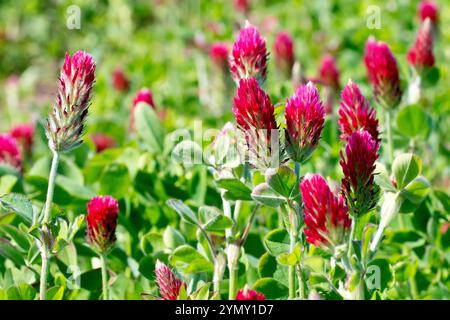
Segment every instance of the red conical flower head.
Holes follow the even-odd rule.
[[[93,248],[102,253],[107,252],[114,244],[116,240],[116,234],[117,221],[119,209],[117,200],[110,196],[96,196],[87,205],[88,212],[87,217],[87,228],[88,242]]]
[[[401,91],[399,73],[396,60],[387,44],[381,41],[377,41],[371,36],[366,43],[364,59],[368,78],[372,86],[376,100],[382,104],[386,108],[394,108],[400,101],[402,93]]]
[[[182,286],[186,286],[174,273],[168,266],[161,262],[162,261],[157,260],[155,268],[156,279],[160,292],[162,299],[167,300],[177,300]]]
[[[286,137],[286,149],[291,159],[297,162],[302,162],[308,158],[317,146],[323,128],[325,116],[325,111],[320,99],[319,92],[313,83],[309,82],[308,84],[300,86],[292,97],[288,99],[285,111],[286,127],[285,131]]]
[[[287,32],[283,31],[277,34],[274,44],[274,53],[276,62],[279,67],[286,75],[290,76],[292,72],[292,68],[294,64],[295,57],[294,56],[294,44],[292,38]]]
[[[408,52],[407,56],[407,60],[410,65],[420,72],[424,69],[433,67],[435,63],[435,59],[433,53],[433,34],[432,27],[430,19],[427,18],[421,25],[418,32],[414,45]]]
[[[246,286],[242,289],[238,290],[235,300],[265,300],[265,297],[263,293],[258,293],[257,291],[250,289]]]
[[[360,216],[365,214],[374,208],[378,200],[379,192],[379,188],[374,182],[375,161],[378,159],[378,144],[367,131],[363,130],[353,132],[348,139],[348,142],[345,148],[345,152],[341,152],[341,157],[340,164],[342,168],[344,176],[342,180],[342,192],[346,199],[346,202],[351,214],[355,216]]]
[[[341,135],[342,140],[347,141],[353,132],[363,129],[369,132],[373,139],[378,143],[380,143],[378,127],[378,122],[375,111],[370,105],[369,103],[362,94],[358,86],[353,82],[350,79],[342,92],[339,113],[339,118],[338,122],[340,127]]]
[[[324,85],[332,88],[336,90],[339,89],[340,85],[339,80],[339,70],[338,70],[336,62],[333,56],[332,56],[328,54],[322,58],[320,65],[319,73],[320,75],[320,82]]]
[[[12,167],[19,171],[23,170],[22,169],[21,162],[21,157],[19,149],[16,140],[9,134],[0,134],[0,165],[7,165]]]
[[[324,178],[318,174],[307,174],[300,183],[300,187],[304,209],[304,220],[306,227],[304,231],[307,241],[312,244],[333,251],[333,248],[344,243],[347,231],[351,225],[351,220],[348,214],[348,209],[343,198],[334,194],[330,189]]]
[[[267,60],[268,54],[266,48],[266,41],[260,35],[257,29],[246,21],[245,27],[241,29],[236,41],[233,46],[232,52],[230,57],[229,64],[233,79],[237,82],[242,79],[246,78],[255,77],[261,85],[266,78],[267,72]]]

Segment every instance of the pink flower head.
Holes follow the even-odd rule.
[[[91,55],[83,51],[78,51],[72,56],[66,54],[65,61],[60,73],[58,93],[55,103],[47,121],[46,132],[51,149],[55,151],[68,151],[79,146],[82,142],[81,138],[84,132],[84,125],[88,112],[90,101],[92,94],[92,89],[95,79],[95,71],[96,67]]]
[[[347,231],[351,225],[351,220],[348,214],[348,209],[343,198],[340,196],[333,194],[325,180],[320,174],[307,174],[301,182],[300,186],[304,208],[304,219],[306,227],[304,231],[307,241],[315,246],[319,246],[325,249],[331,249],[343,243]]]
[[[33,145],[34,139],[34,135],[35,129],[33,124],[19,124],[11,129],[10,131],[10,135],[16,139],[25,154],[30,154]]]
[[[261,37],[257,29],[251,25],[247,21],[245,26],[240,31],[236,41],[233,46],[232,53],[229,60],[230,69],[234,80],[237,82],[242,79],[252,77],[256,78],[260,84],[265,81],[267,73],[267,62],[268,54],[266,48],[266,43],[265,39]]]
[[[420,72],[420,71],[424,69],[433,67],[435,63],[435,59],[433,53],[433,34],[431,22],[428,17],[421,25],[418,32],[415,42],[413,47],[408,51],[407,58],[408,63]]]
[[[101,253],[107,252],[114,244],[116,240],[116,234],[117,221],[119,209],[117,200],[110,196],[96,196],[87,205],[88,212],[87,217],[87,232],[89,244]]]
[[[181,281],[168,266],[161,262],[162,261],[157,260],[155,268],[156,280],[157,281],[161,296],[163,300],[177,300],[182,286],[186,287],[186,284]]]
[[[333,56],[326,54],[321,60],[319,72],[320,76],[320,82],[324,85],[332,88],[337,90],[340,86],[339,79],[339,70],[338,70],[336,62]]]
[[[419,4],[417,10],[418,15],[422,22],[429,18],[434,25],[438,22],[438,8],[436,3],[432,0],[422,0]]]
[[[22,169],[20,152],[17,144],[16,139],[9,134],[0,134],[0,166],[6,165],[14,168],[19,171],[23,170]]]
[[[148,89],[147,88],[143,88],[137,92],[135,97],[133,101],[133,106],[136,106],[137,104],[142,102],[147,104],[153,108],[155,109],[155,105],[152,92]]]
[[[221,42],[215,42],[217,43],[213,43],[210,49],[210,56],[211,60],[215,66],[219,67],[219,69],[225,69],[227,66],[229,54],[229,48],[227,43]]]
[[[348,141],[353,132],[363,129],[369,132],[372,137],[378,144],[380,143],[378,127],[378,122],[375,111],[370,105],[369,103],[362,94],[358,86],[353,82],[350,79],[342,92],[339,113],[339,119],[338,121],[341,133],[341,139],[344,141]]]
[[[342,192],[346,199],[346,202],[351,214],[355,216],[360,216],[365,214],[374,208],[378,200],[379,188],[374,182],[374,178],[375,162],[378,158],[378,144],[367,131],[363,130],[353,132],[348,139],[348,142],[345,148],[345,153],[341,151],[341,157],[340,164],[342,168],[344,176],[342,180]]]
[[[116,144],[115,140],[111,137],[107,135],[99,133],[91,135],[91,139],[93,142],[96,148],[96,152],[99,153],[107,149],[113,148]]]
[[[292,71],[292,68],[294,64],[295,57],[294,56],[294,44],[292,39],[290,35],[286,32],[282,30],[276,37],[274,45],[274,53],[276,61],[279,67],[285,74],[290,75]]]
[[[113,86],[117,91],[128,91],[130,84],[124,72],[121,68],[116,68],[113,72],[112,76],[112,80]]]
[[[131,110],[130,121],[130,129],[134,131],[134,124],[135,120],[134,118],[134,114],[136,107],[139,103],[144,103],[153,108],[154,109],[156,109],[154,101],[152,92],[148,89],[147,88],[143,88],[137,92],[134,98],[133,102],[133,106]]]
[[[250,10],[250,0],[234,0],[234,8],[239,12],[243,12],[241,13],[247,14]]]
[[[238,290],[235,300],[265,300],[265,297],[263,293],[258,293],[257,291],[250,289],[246,286],[242,289]]]
[[[387,44],[381,41],[377,41],[371,36],[366,43],[364,59],[368,77],[373,89],[375,97],[385,108],[394,108],[400,101],[402,93],[401,91],[399,73],[396,60]]]
[[[317,146],[324,125],[325,111],[321,101],[319,93],[316,87],[312,82],[308,82],[308,84],[300,86],[292,97],[288,101],[285,109],[286,127],[285,131],[286,137],[286,149],[292,160],[298,162],[302,162],[308,158]]]
[[[248,149],[253,160],[248,161],[256,167],[271,167],[272,145],[272,138],[275,139],[274,132],[278,132],[278,128],[274,114],[274,107],[271,103],[269,96],[260,88],[256,79],[252,77],[248,79],[241,79],[234,100],[233,112],[235,116],[238,127],[244,132]]]

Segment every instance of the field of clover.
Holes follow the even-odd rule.
[[[450,295],[450,151],[449,31],[450,10],[445,1],[400,1],[164,0],[82,0],[76,1],[3,0],[0,7],[0,299],[73,299],[252,300],[279,299],[449,299]]]

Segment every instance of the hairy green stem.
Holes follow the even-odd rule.
[[[102,286],[103,300],[109,300],[109,293],[108,282],[107,269],[106,254],[102,253],[100,254],[101,266],[102,282]]]
[[[47,279],[49,266],[49,260],[51,252],[51,248],[49,247],[51,242],[50,238],[50,232],[48,228],[48,224],[50,220],[54,191],[56,180],[59,161],[59,153],[53,150],[53,157],[49,176],[47,193],[43,216],[41,227],[41,257],[42,263],[41,267],[40,284],[40,300],[46,300],[47,283]]]
[[[353,248],[353,242],[358,221],[356,217],[354,217],[352,222],[351,229],[348,241],[347,255],[350,262]]]
[[[295,275],[295,270],[296,266],[294,265],[290,265],[288,269],[288,277],[289,295],[289,299],[295,299],[296,295]],[[290,252],[291,254],[294,250],[296,242],[296,238],[291,231],[290,236]]]

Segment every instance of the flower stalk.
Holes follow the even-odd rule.
[[[103,301],[104,300],[109,300],[109,295],[108,280],[107,269],[106,254],[104,253],[102,253],[98,256],[100,256],[101,264],[102,284]]]

